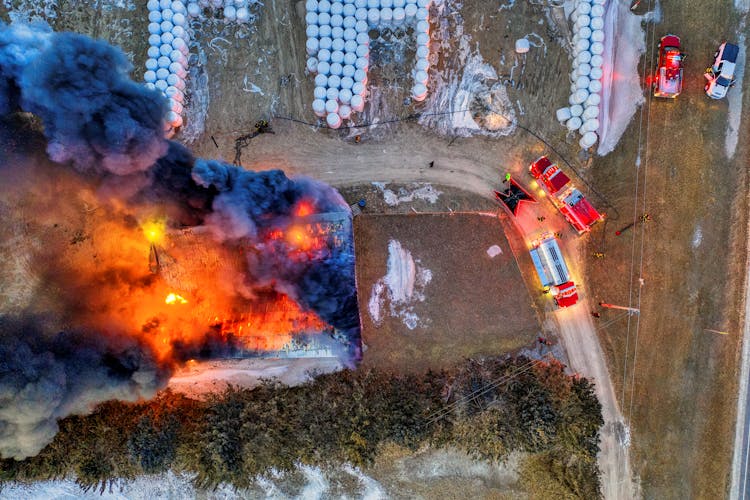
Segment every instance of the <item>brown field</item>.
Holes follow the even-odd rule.
[[[505,353],[533,343],[539,329],[537,317],[518,265],[505,237],[500,223],[496,218],[476,215],[395,215],[359,216],[355,221],[355,241],[357,256],[357,274],[364,342],[367,347],[364,353],[364,364],[403,371],[422,371],[429,368],[438,369],[473,356]],[[432,281],[424,288],[425,301],[416,303],[414,309],[420,318],[429,322],[428,326],[410,330],[398,318],[387,316],[379,327],[374,324],[367,308],[373,284],[387,273],[388,244],[389,240],[397,240],[426,268],[432,271]],[[503,252],[492,260],[485,251],[492,245],[499,245]]]

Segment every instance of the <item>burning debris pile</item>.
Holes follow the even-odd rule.
[[[4,286],[22,278],[30,283],[15,297],[0,294],[0,456],[20,458],[36,454],[56,435],[58,418],[89,411],[94,404],[109,399],[135,400],[150,397],[167,382],[173,367],[189,359],[243,355],[284,349],[291,343],[314,339],[350,363],[359,356],[359,321],[356,302],[351,217],[348,206],[333,188],[308,178],[289,179],[280,171],[251,172],[216,161],[197,160],[183,147],[164,138],[165,97],[129,80],[127,60],[119,50],[81,35],[52,33],[46,26],[0,26],[0,158],[0,213],[5,223],[0,232],[0,276]]]

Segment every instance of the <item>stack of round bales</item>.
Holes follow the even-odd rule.
[[[306,50],[308,58],[306,64],[307,71],[315,76],[314,100],[311,107],[318,117],[325,118],[327,125],[332,128],[339,128],[344,120],[351,118],[353,112],[363,111],[369,67],[369,30],[387,27],[396,27],[415,22],[421,17],[423,22],[417,22],[418,43],[417,64],[413,93],[414,99],[422,100],[426,94],[428,45],[429,35],[428,10],[431,0],[306,0]],[[419,33],[426,35],[420,38]]]
[[[557,109],[556,118],[571,131],[578,131],[582,134],[578,144],[585,149],[592,147],[598,140],[597,132],[600,126],[599,118],[602,84],[602,73],[604,45],[604,17],[606,0],[577,0],[575,8],[571,16],[574,29],[573,41],[574,49],[573,69],[571,73],[571,91],[568,107]]]
[[[144,77],[147,86],[159,89],[169,100],[170,110],[166,117],[166,122],[169,127],[178,128],[184,123],[182,117],[184,100],[185,80],[187,73],[188,56],[187,9],[184,2],[180,0],[148,0],[147,7],[149,14],[149,46]]]

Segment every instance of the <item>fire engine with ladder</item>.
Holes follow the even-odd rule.
[[[571,306],[576,304],[578,300],[578,292],[575,284],[570,278],[568,269],[556,239],[553,234],[545,234],[532,243],[532,248],[530,252],[533,263],[544,289],[549,291],[553,297],[557,306],[562,308]]]
[[[555,164],[550,161],[546,156],[542,156],[531,164],[529,168],[530,173],[534,177],[556,207],[570,224],[575,228],[579,235],[589,232],[592,225],[604,218],[588,201],[584,196],[571,182],[569,177]]]

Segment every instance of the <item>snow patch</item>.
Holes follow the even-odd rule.
[[[492,246],[488,248],[487,253],[490,258],[493,258],[503,253],[501,248],[497,245],[492,245]]]
[[[209,81],[207,70],[207,56],[199,41],[191,37],[191,61],[189,65],[189,84],[186,89],[187,101],[184,110],[187,121],[181,130],[181,137],[184,142],[191,143],[200,137],[205,130],[206,119],[210,102]]]
[[[388,247],[387,274],[373,285],[368,307],[373,323],[378,326],[383,322],[383,307],[386,301],[389,303],[389,315],[398,318],[411,330],[426,326],[427,322],[421,320],[414,310],[416,304],[425,300],[424,290],[426,286],[432,279],[432,271],[421,266],[421,260],[413,258],[411,252],[403,247],[399,241],[390,239]]]
[[[692,245],[693,249],[697,249],[700,245],[702,242],[703,237],[702,230],[701,226],[699,224],[695,229],[692,241]]]
[[[446,135],[468,137],[473,135],[506,136],[514,132],[517,126],[516,113],[508,95],[505,85],[498,80],[497,73],[493,66],[484,61],[477,47],[472,51],[469,44],[469,37],[463,34],[463,26],[459,25],[455,34],[445,34],[444,40],[459,40],[458,63],[435,76],[436,85],[427,105],[419,120],[420,124]],[[451,67],[462,68],[463,72],[453,71]]]
[[[24,0],[20,1],[8,0],[3,0],[3,5],[8,12],[11,23],[15,23],[19,22],[28,23],[32,21],[42,20],[49,21],[57,17],[57,0]]]
[[[382,192],[385,203],[390,206],[395,206],[405,202],[411,202],[417,199],[425,200],[432,204],[436,203],[442,192],[434,188],[432,185],[424,183],[414,183],[407,187],[400,187],[397,192],[387,188],[387,183],[381,182],[373,182],[372,185]]]
[[[737,147],[742,116],[743,88],[743,83],[746,58],[746,40],[744,32],[745,21],[744,18],[740,28],[740,33],[738,37],[738,43],[739,51],[736,64],[735,75],[736,83],[734,87],[730,89],[727,96],[728,102],[728,119],[726,136],[725,141],[725,153],[729,159],[733,158]],[[749,0],[745,3],[750,3]]]
[[[605,16],[605,32],[604,51],[605,61],[611,62],[603,67],[602,88],[602,101],[601,105],[598,154],[603,156],[613,151],[626,129],[637,109],[645,100],[641,86],[638,65],[640,58],[646,51],[645,31],[642,25],[644,17],[633,14],[626,3],[615,2],[610,4]]]

